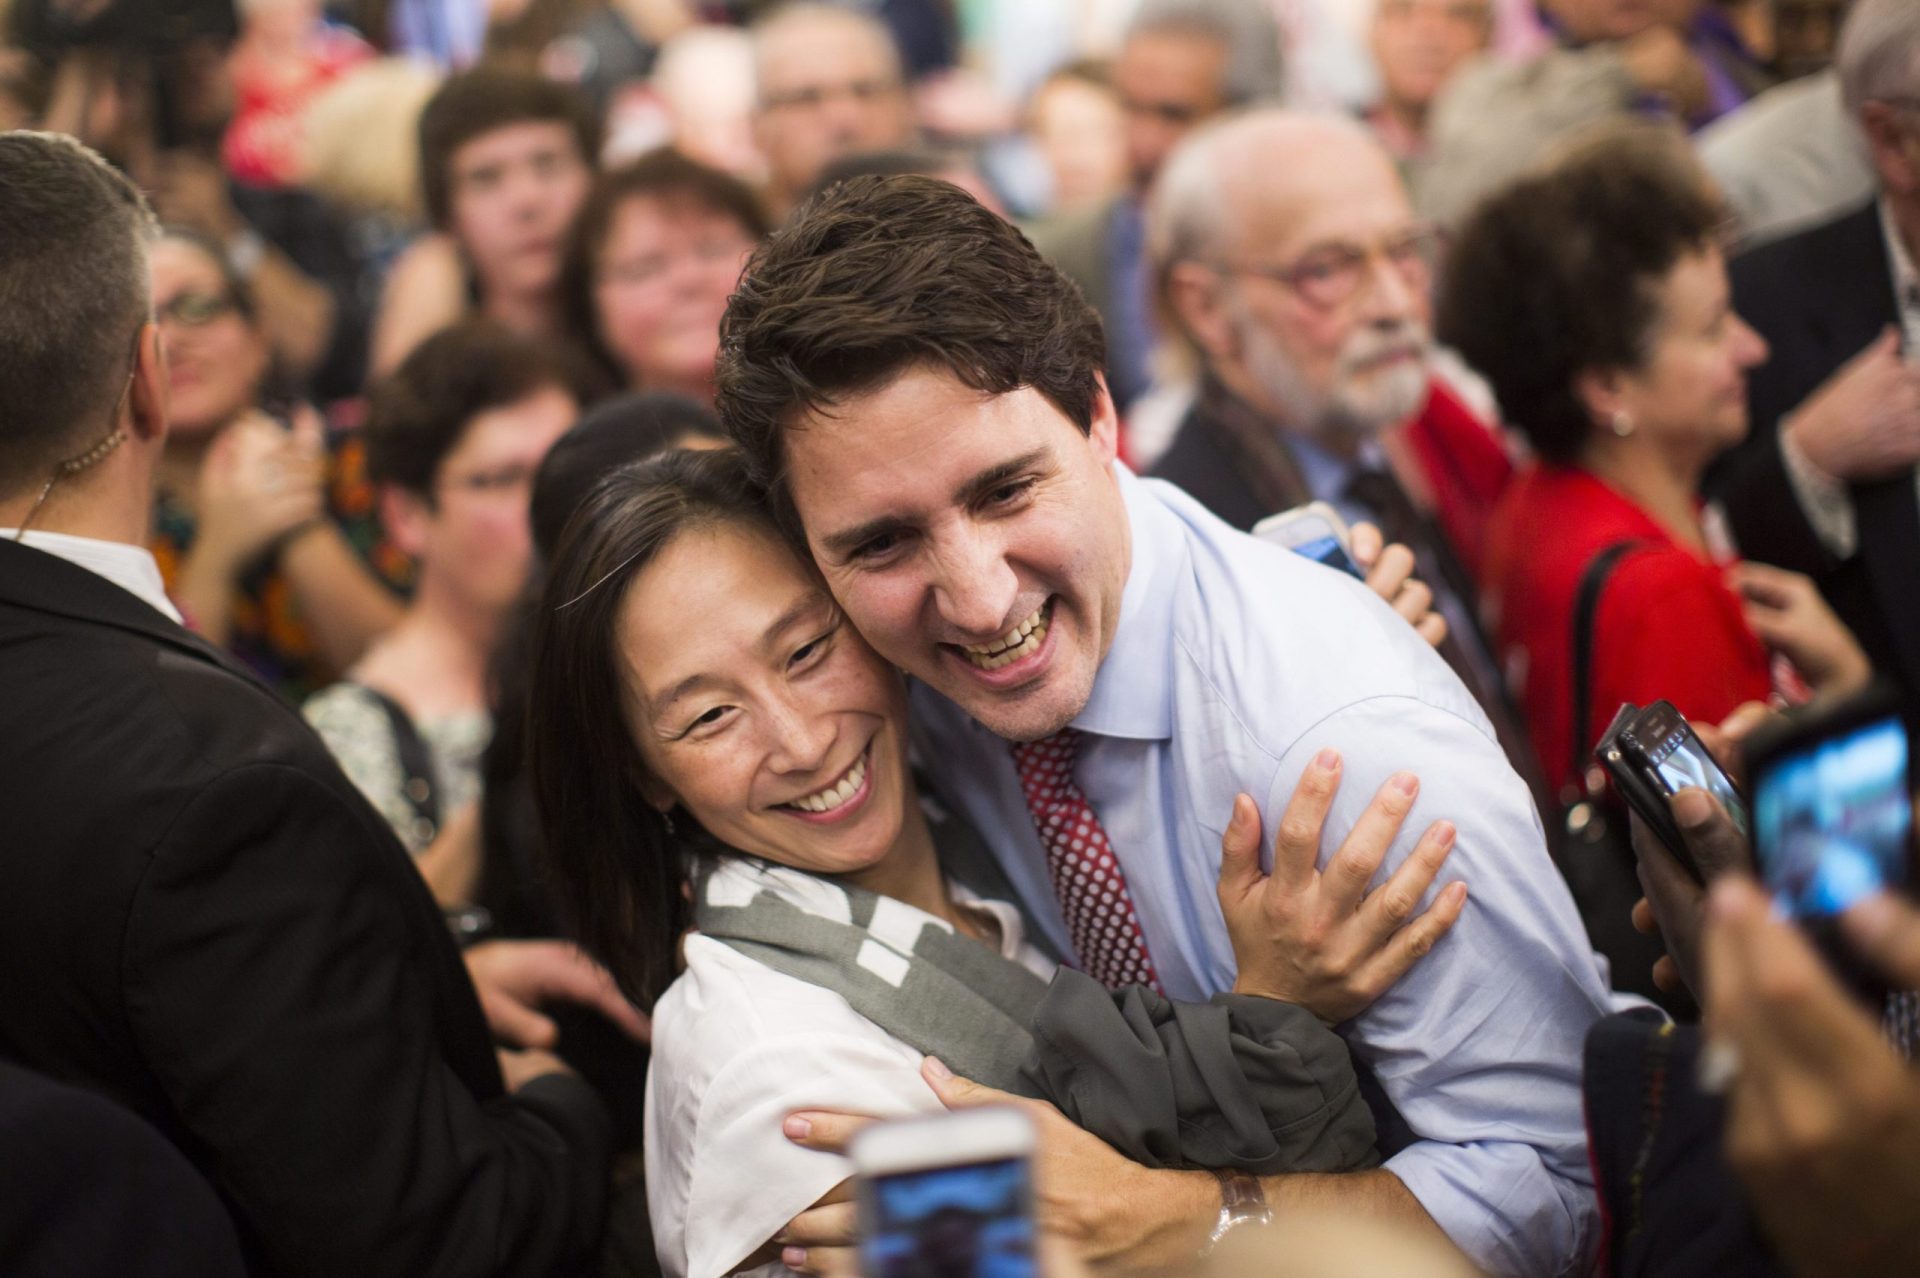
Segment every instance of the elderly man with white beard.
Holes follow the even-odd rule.
[[[1499,439],[1433,374],[1429,300],[1439,232],[1418,219],[1392,159],[1362,126],[1345,118],[1272,109],[1253,111],[1201,130],[1185,141],[1164,168],[1148,212],[1148,251],[1163,309],[1200,364],[1200,390],[1175,439],[1150,473],[1176,483],[1228,522],[1247,530],[1266,515],[1315,499],[1330,502],[1346,519],[1373,522],[1390,541],[1412,548],[1418,567],[1406,590],[1431,591],[1452,632],[1442,651],[1494,721],[1518,772],[1537,775],[1479,626],[1473,591],[1485,519],[1512,471]]]

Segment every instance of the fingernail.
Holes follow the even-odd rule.
[[[783,1133],[792,1140],[803,1140],[809,1136],[812,1130],[812,1121],[796,1115],[787,1117],[783,1124]]]
[[[1452,845],[1457,835],[1457,830],[1451,821],[1443,820],[1436,824],[1434,834],[1436,841],[1444,847]]]
[[[1338,767],[1340,762],[1340,757],[1337,751],[1330,747],[1320,750],[1315,759],[1315,766],[1324,771],[1331,771]]]
[[[1446,891],[1453,904],[1463,903],[1469,893],[1465,881],[1457,881],[1448,887]]]
[[[1418,792],[1419,784],[1418,777],[1409,772],[1402,772],[1395,775],[1392,781],[1394,787],[1402,793],[1410,797],[1414,796]]]
[[[1678,823],[1684,828],[1694,829],[1704,825],[1710,820],[1713,813],[1713,803],[1705,791],[1697,788],[1690,787],[1677,792],[1672,801],[1672,810]]]
[[[1243,827],[1251,816],[1252,802],[1247,795],[1238,795],[1235,801],[1230,820],[1230,827],[1237,829]]]
[[[925,1069],[928,1075],[942,1081],[950,1080],[953,1076],[952,1072],[938,1057],[928,1056],[925,1060]]]
[[[799,1268],[805,1265],[806,1259],[806,1248],[796,1246],[787,1246],[782,1249],[781,1256],[782,1264],[789,1268]]]

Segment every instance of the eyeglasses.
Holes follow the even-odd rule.
[[[537,467],[526,465],[512,465],[491,470],[474,472],[466,475],[446,477],[437,486],[443,491],[451,490],[489,497],[507,494],[530,494]]]
[[[817,109],[830,99],[846,96],[859,103],[866,103],[899,93],[904,86],[900,80],[892,78],[876,78],[856,80],[836,85],[813,85],[779,93],[768,94],[761,101],[765,110],[799,109],[809,111]]]
[[[1289,264],[1225,263],[1220,269],[1271,280],[1296,293],[1316,307],[1336,307],[1352,299],[1370,279],[1375,258],[1383,259],[1409,287],[1424,291],[1432,282],[1444,244],[1444,234],[1437,226],[1422,224],[1371,246],[1352,244],[1329,244],[1311,250]]]
[[[204,327],[238,310],[237,303],[228,295],[191,292],[184,292],[155,307],[155,322],[171,320],[186,328]]]

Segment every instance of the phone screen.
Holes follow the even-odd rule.
[[[866,1278],[1029,1278],[1036,1273],[1028,1159],[1012,1158],[869,1177],[862,1187],[867,1196],[866,1233],[861,1243],[862,1271]]]
[[[1289,547],[1294,551],[1318,562],[1364,580],[1364,575],[1348,555],[1336,536],[1329,534]]]
[[[1794,918],[1815,918],[1837,914],[1877,890],[1904,885],[1912,820],[1906,729],[1897,716],[1887,716],[1773,760],[1755,782],[1755,849],[1765,881],[1782,910]]]
[[[1693,787],[1703,789],[1716,798],[1742,833],[1749,833],[1750,823],[1746,805],[1730,780],[1699,739],[1682,720],[1667,736],[1645,748],[1645,755],[1662,789],[1669,797],[1684,788]]]

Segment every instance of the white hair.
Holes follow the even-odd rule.
[[[1848,113],[1856,116],[1866,102],[1880,100],[1920,98],[1920,5],[1911,0],[1859,0],[1846,19],[1837,46],[1835,60]]]

